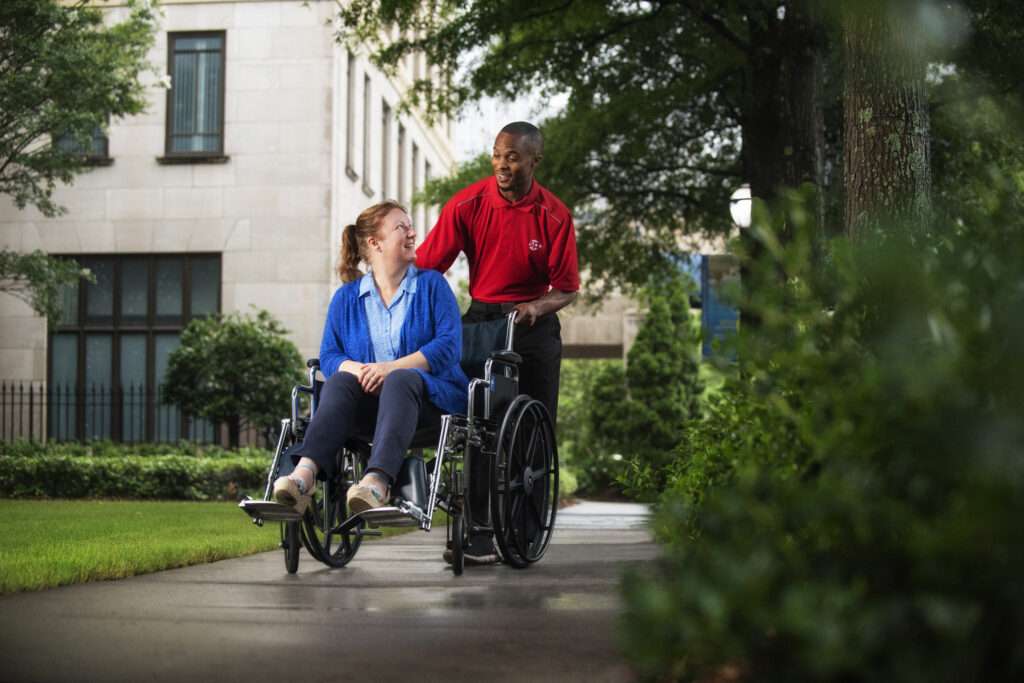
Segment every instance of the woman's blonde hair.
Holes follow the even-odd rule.
[[[381,222],[391,211],[398,209],[408,213],[404,206],[393,200],[387,200],[368,207],[360,213],[354,224],[346,225],[342,232],[340,252],[337,271],[342,282],[351,282],[360,278],[363,274],[359,267],[360,262],[367,260],[368,239],[377,234]]]

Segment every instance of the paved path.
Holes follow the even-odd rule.
[[[643,507],[603,503],[585,503],[560,511],[552,544],[543,560],[525,571],[502,566],[468,567],[463,577],[454,577],[441,560],[444,529],[364,544],[348,568],[329,570],[302,553],[298,575],[286,575],[281,551],[110,582],[88,584],[0,598],[0,681],[348,681],[628,681],[632,679],[617,648],[618,578],[624,567],[654,558],[656,551],[643,527]]]

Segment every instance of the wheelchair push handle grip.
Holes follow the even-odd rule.
[[[320,368],[320,363],[319,358],[311,358],[306,361],[307,368]]]

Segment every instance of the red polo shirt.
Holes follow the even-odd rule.
[[[550,287],[569,292],[579,290],[578,259],[572,215],[557,197],[534,180],[530,192],[516,203],[510,203],[500,195],[495,177],[491,176],[462,190],[446,203],[436,224],[417,251],[417,267],[444,272],[451,266],[460,251],[465,252],[469,263],[470,293],[473,299],[489,303],[522,302],[536,299],[547,293]]]

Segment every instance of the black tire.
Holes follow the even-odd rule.
[[[339,456],[338,475],[331,481],[318,481],[313,498],[302,519],[302,542],[313,557],[332,568],[344,567],[355,555],[361,545],[362,537],[358,532],[362,530],[363,524],[345,533],[331,532],[333,528],[346,520],[349,515],[346,500],[347,489],[361,477],[363,469],[362,456],[344,449]]]
[[[491,511],[496,541],[505,561],[518,569],[541,559],[548,546],[554,527],[558,497],[558,468],[557,447],[549,414],[542,403],[522,394],[514,400],[505,415],[499,432],[491,484]]]
[[[464,519],[461,513],[456,513],[451,518],[452,563],[452,568],[455,575],[460,577],[463,573],[464,567],[464,553],[466,541]]]
[[[284,550],[285,562],[286,571],[290,574],[296,574],[299,562],[299,550],[301,545],[300,536],[299,522],[281,522],[282,546]]]

